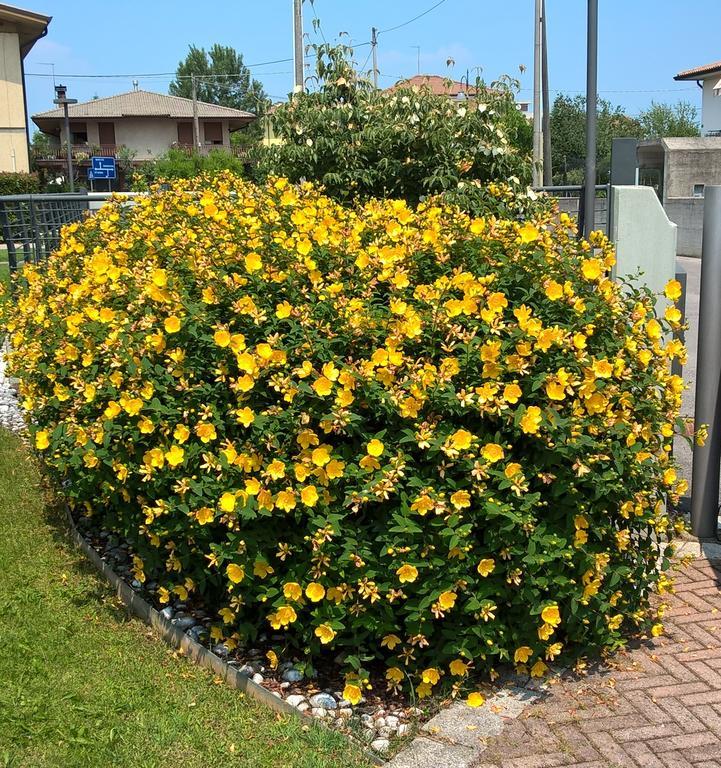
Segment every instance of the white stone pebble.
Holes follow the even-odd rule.
[[[7,345],[3,345],[0,351],[0,426],[12,431],[19,432],[24,429],[24,421],[22,411],[18,402],[15,386],[12,381],[6,374],[5,352],[7,351]]]

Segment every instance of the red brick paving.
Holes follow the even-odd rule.
[[[548,696],[525,710],[517,720],[508,720],[501,735],[488,741],[488,747],[479,757],[473,768],[686,768],[721,768],[721,561],[697,560],[677,575],[676,592],[667,602],[671,605],[664,618],[666,634],[616,656],[609,667],[579,679],[563,680],[552,686]]]

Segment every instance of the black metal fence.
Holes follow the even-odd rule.
[[[68,223],[81,219],[89,209],[89,202],[86,194],[48,194],[37,195],[0,196],[0,225],[3,243],[7,251],[7,259],[10,272],[17,270],[19,264],[26,262],[36,262],[45,258],[58,247],[61,228]]]
[[[7,262],[10,273],[14,272],[26,262],[36,263],[44,259],[59,246],[61,228],[72,222],[80,220],[90,211],[97,209],[110,197],[110,193],[82,193],[73,193],[0,196],[0,237],[7,252]],[[122,193],[129,196],[134,193]]]

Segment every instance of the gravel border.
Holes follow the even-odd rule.
[[[507,686],[489,695],[481,708],[472,708],[462,701],[457,701],[441,711],[420,727],[418,735],[387,763],[377,753],[388,748],[388,739],[381,738],[374,742],[375,751],[362,743],[357,745],[375,765],[393,768],[469,768],[486,747],[488,738],[500,734],[506,721],[517,717],[526,707],[540,698],[548,683],[539,684],[526,679]],[[252,679],[245,669],[232,666],[198,641],[172,620],[172,614],[154,609],[125,579],[118,575],[78,529],[67,505],[67,521],[73,541],[110,584],[129,612],[157,631],[164,642],[175,649],[180,649],[192,662],[210,670],[228,684],[277,712],[303,718],[303,709],[283,698],[280,693],[271,691]],[[6,341],[0,349],[0,426],[21,433],[25,428],[23,413],[17,398],[17,382],[7,376],[5,355],[9,347]],[[317,716],[310,718],[324,727],[332,727]]]

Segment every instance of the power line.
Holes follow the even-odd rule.
[[[378,34],[380,34],[396,30],[408,25],[417,20],[421,18],[434,10],[441,5],[447,1],[445,0],[440,0],[429,8],[416,16],[402,23],[392,27],[380,30],[379,30]]]

